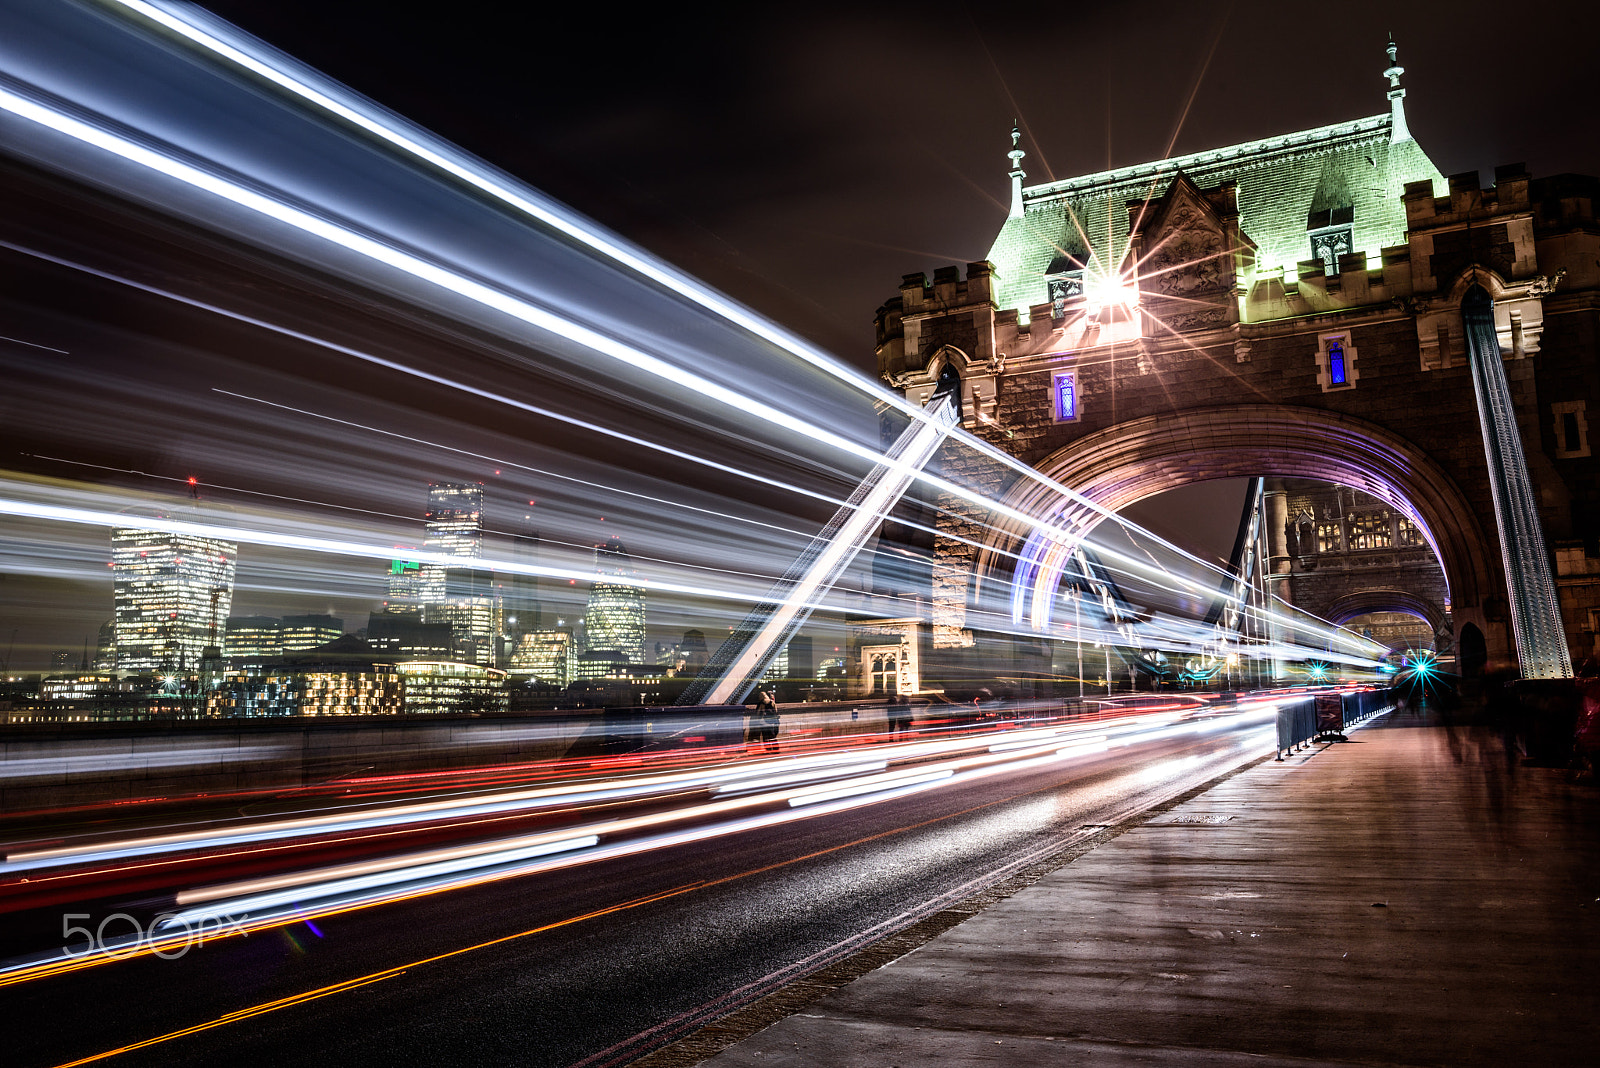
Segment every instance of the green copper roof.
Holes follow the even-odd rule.
[[[1045,184],[1023,189],[1023,217],[1008,219],[987,255],[998,271],[997,302],[1003,307],[1025,307],[1049,301],[1045,275],[1069,262],[1067,255],[1087,259],[1090,277],[1107,275],[1120,264],[1127,248],[1128,202],[1161,196],[1179,171],[1204,190],[1230,181],[1236,183],[1241,230],[1258,246],[1257,271],[1287,268],[1312,257],[1307,218],[1313,210],[1348,210],[1354,230],[1353,251],[1365,251],[1375,263],[1381,248],[1404,243],[1406,226],[1402,193],[1405,183],[1427,179],[1442,183],[1443,177],[1413,139],[1390,144],[1391,116],[1387,114]]]

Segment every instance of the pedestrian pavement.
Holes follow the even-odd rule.
[[[1595,1065],[1600,1056],[1600,789],[1559,770],[1523,766],[1483,727],[1446,727],[1424,715],[1391,713],[1350,734],[1348,742],[1315,746],[1280,763],[1267,760],[1113,838],[900,958],[847,984],[704,1062],[717,1068],[740,1066],[1096,1065],[1219,1068],[1337,1065]]]

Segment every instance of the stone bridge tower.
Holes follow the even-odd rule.
[[[961,374],[965,428],[1112,511],[1185,482],[1254,475],[1332,483],[1366,495],[1406,521],[1437,563],[1441,580],[1405,608],[1462,645],[1464,667],[1517,660],[1494,484],[1474,387],[1461,303],[1480,288],[1493,302],[1494,332],[1525,469],[1545,538],[1539,563],[1553,573],[1568,650],[1574,661],[1593,655],[1600,604],[1600,494],[1587,421],[1588,401],[1600,401],[1600,180],[1571,174],[1535,179],[1520,165],[1498,167],[1490,189],[1471,173],[1444,180],[1407,130],[1392,50],[1388,112],[1370,118],[1031,187],[1021,187],[1019,156],[1010,157],[1019,197],[985,261],[908,276],[876,316],[880,374],[919,403],[949,367]],[[935,501],[930,589],[934,654],[970,643],[973,620],[1015,593],[1013,564],[1029,524],[996,518],[956,499]],[[1040,525],[1074,521],[1075,505],[954,442],[941,457],[944,476],[985,490]],[[1269,514],[1269,535],[1283,539],[1290,516]]]

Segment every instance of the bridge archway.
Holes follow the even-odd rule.
[[[1411,616],[1425,623],[1438,635],[1450,629],[1450,621],[1442,606],[1404,590],[1388,589],[1372,589],[1350,594],[1336,601],[1326,617],[1331,622],[1342,625],[1362,616],[1377,613],[1399,613]]]
[[[1194,409],[1127,421],[1085,436],[1045,457],[1036,468],[1110,513],[1179,485],[1222,478],[1268,475],[1339,483],[1369,494],[1411,518],[1423,532],[1443,570],[1455,619],[1474,620],[1487,631],[1481,605],[1499,586],[1487,565],[1499,559],[1464,495],[1443,470],[1419,448],[1387,429],[1346,414],[1295,406],[1239,405]],[[1009,594],[1014,554],[1036,527],[1010,520],[992,529],[976,560],[976,596],[981,600]],[[1005,503],[1040,524],[1092,527],[1099,519],[1092,509],[1030,479],[1019,479],[1005,496]]]

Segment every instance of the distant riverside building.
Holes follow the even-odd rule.
[[[344,636],[343,620],[325,615],[300,615],[283,617],[239,616],[230,617],[226,624],[225,657],[230,660],[260,660],[318,648]]]
[[[425,623],[419,610],[406,613],[395,612],[371,613],[367,629],[367,640],[375,653],[409,660],[446,660],[452,657],[451,626],[447,623]]]
[[[520,676],[525,675],[559,687],[565,687],[572,679],[573,642],[571,633],[565,630],[541,630],[520,634],[511,649],[508,666],[510,671]]]
[[[45,677],[40,683],[39,696],[44,701],[87,701],[117,691],[119,687],[117,677],[108,673],[88,672],[79,672]]]
[[[457,483],[444,482],[429,484],[428,508],[425,515],[426,527],[425,549],[430,552],[472,559],[480,557],[483,532],[483,486],[479,483]]]
[[[111,530],[117,668],[124,671],[161,673],[197,668],[205,648],[221,644],[223,624],[231,609],[237,552],[235,543],[193,534],[147,529],[132,525]],[[184,520],[197,518],[198,508],[173,512]]]
[[[538,576],[517,571],[505,574],[497,589],[503,606],[504,630],[509,651],[522,635],[546,629],[543,625],[543,610],[541,584]],[[540,534],[528,526],[513,539],[511,546],[512,562],[520,566],[537,567],[540,561]],[[525,523],[533,517],[529,514],[524,516]]]
[[[97,638],[95,658],[92,665],[95,671],[106,672],[116,670],[115,619],[101,623]]]
[[[282,653],[281,632],[281,620],[276,617],[254,616],[232,616],[227,620],[224,648],[225,656],[231,660],[259,660],[278,656]]]
[[[506,711],[508,702],[505,671],[475,664],[455,662],[403,662],[395,666],[403,682],[403,709],[408,714],[455,714]]]
[[[595,548],[595,579],[589,594],[585,617],[585,655],[609,653],[611,658],[637,664],[644,661],[646,600],[644,590],[635,583],[618,581],[633,579],[636,574],[626,550],[618,538],[614,536]]]
[[[344,635],[344,620],[327,615],[313,614],[282,617],[281,625],[281,644],[284,653],[307,651],[337,640]]]
[[[459,591],[442,603],[425,605],[424,617],[427,622],[448,625],[450,629],[452,658],[489,667],[495,663],[500,614],[495,599],[486,589],[469,582],[457,587]],[[456,569],[451,569],[453,580],[457,575]]]
[[[218,687],[207,694],[207,715],[217,717],[245,717],[359,715],[399,715],[403,708],[403,682],[393,665],[375,663],[362,665],[284,666],[258,674],[233,673],[226,676]]]
[[[789,674],[789,648],[787,643],[771,661],[765,675],[765,679],[774,681],[787,678]]]
[[[597,649],[583,652],[572,659],[571,677],[572,681],[627,677],[630,662],[627,657],[612,649]]]
[[[703,631],[693,628],[686,631],[682,641],[679,645],[681,663],[678,670],[683,675],[692,677],[698,674],[705,666],[709,659],[709,653]]]

